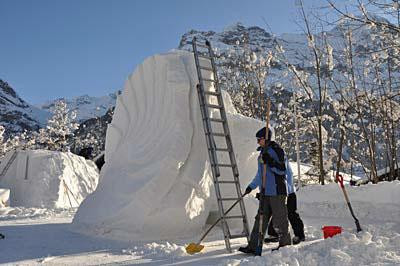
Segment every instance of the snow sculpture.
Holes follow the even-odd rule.
[[[63,208],[78,207],[85,197],[94,191],[97,185],[99,175],[96,165],[91,161],[71,153],[42,150],[9,151],[0,163],[0,172],[4,175],[0,175],[0,188],[5,188],[10,190],[9,206],[15,206],[50,208]]]
[[[82,203],[73,221],[74,228],[79,231],[116,239],[133,240],[145,240],[168,239],[191,236],[202,230],[211,209],[215,208],[215,195],[198,100],[196,85],[198,81],[192,52],[174,51],[169,53],[153,56],[145,60],[126,81],[122,94],[118,96],[113,119],[107,130],[105,164],[101,171],[98,189]],[[257,121],[237,114],[228,96],[224,94],[226,108],[240,171],[244,185],[255,175],[257,161],[250,157],[256,156],[255,149],[254,133],[262,125]]]

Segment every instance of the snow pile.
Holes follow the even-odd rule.
[[[369,184],[361,186],[345,186],[350,201],[356,216],[359,220],[377,218],[381,221],[400,221],[400,204],[398,200],[400,197],[400,181],[394,181],[392,182],[382,182],[378,184]],[[302,214],[308,216],[317,215],[321,217],[349,217],[350,215],[343,193],[339,185],[333,183],[325,186],[317,185],[307,186],[301,189],[297,192],[298,206]]]
[[[400,262],[400,257],[398,252],[398,248],[400,244],[400,234],[398,233],[375,236],[368,232],[363,231],[357,234],[345,232],[332,238],[317,240],[297,246],[293,246],[287,247],[276,252],[269,253],[264,253],[262,257],[249,257],[239,260],[227,260],[218,265],[308,265],[312,266],[323,265],[335,265],[339,266],[348,265],[398,265]]]
[[[157,243],[153,242],[151,243],[147,243],[142,246],[135,246],[129,249],[123,249],[122,252],[124,254],[128,254],[134,257],[142,259],[144,258],[149,259],[161,259],[167,257],[179,257],[184,256],[187,254],[184,247],[173,243],[172,244],[168,242],[164,243]]]
[[[4,207],[9,206],[9,199],[10,191],[11,190],[7,189],[0,188],[0,207]]]
[[[40,219],[49,220],[58,217],[69,217],[72,219],[76,212],[76,208],[60,208],[56,209],[52,208],[51,209],[47,208],[25,207],[7,207],[3,208],[0,208],[0,221],[9,221],[25,219]]]
[[[40,150],[32,151],[17,151],[15,157],[11,151],[5,156],[0,166],[0,170],[4,169],[9,161],[11,161],[10,166],[5,173],[5,175],[0,177],[0,187],[10,189],[10,206],[17,206],[47,208],[64,208],[77,207],[83,200],[86,196],[94,191],[97,185],[98,179],[98,173],[96,165],[91,161],[86,160],[82,157],[69,153]]]
[[[110,238],[151,240],[158,239],[174,239],[185,236],[192,236],[202,230],[210,211],[215,208],[215,196],[196,87],[198,81],[192,52],[174,51],[169,53],[153,56],[145,60],[126,81],[123,92],[117,99],[117,103],[112,122],[108,127],[106,143],[106,162],[101,172],[98,188],[81,205],[74,219],[74,226],[77,230]],[[224,93],[224,100],[241,179],[242,186],[246,186],[256,173],[256,150],[255,132],[262,126],[261,122],[237,114],[228,95]],[[221,171],[221,177],[232,178],[232,172],[229,168]],[[222,189],[224,193],[233,195],[234,185]],[[225,139],[216,140],[218,147],[226,147]],[[220,156],[220,163],[228,162],[228,157]],[[222,127],[215,126],[213,130],[222,133]],[[212,72],[205,72],[210,79]],[[210,116],[217,117],[217,111]],[[232,203],[228,202],[225,209]]]

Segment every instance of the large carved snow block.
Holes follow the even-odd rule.
[[[98,189],[82,203],[74,219],[74,227],[79,231],[116,239],[139,240],[173,239],[198,234],[203,228],[210,211],[215,204],[215,195],[196,88],[198,80],[192,52],[177,51],[164,54],[152,56],[139,65],[126,82],[122,94],[118,96],[112,122],[108,127],[106,141],[106,162],[101,172]],[[243,157],[247,159],[255,147],[253,135],[259,124],[253,119],[244,131],[251,136],[253,141],[249,148],[244,150]],[[227,109],[236,120],[251,120],[238,115],[227,98]],[[207,78],[212,78],[210,71]],[[234,142],[242,138],[234,138]]]

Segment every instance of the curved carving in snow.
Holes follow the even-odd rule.
[[[126,81],[123,92],[118,97],[113,119],[107,130],[105,164],[102,170],[97,190],[85,200],[78,210],[73,223],[78,230],[117,239],[142,240],[167,239],[194,235],[202,230],[211,209],[215,207],[215,196],[196,88],[197,78],[193,54],[182,51],[175,51],[165,54],[152,56],[144,61]],[[229,98],[224,94],[234,145],[242,146],[238,155],[239,171],[247,174],[244,186],[253,177],[256,170],[252,158],[255,147],[254,133],[260,126],[260,122],[237,115]]]

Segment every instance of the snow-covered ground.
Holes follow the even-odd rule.
[[[134,265],[138,264],[149,265],[309,265],[400,265],[400,205],[397,199],[400,197],[400,182],[395,182],[355,187],[346,187],[356,215],[360,221],[363,231],[356,234],[354,221],[351,217],[339,186],[333,184],[324,186],[314,185],[302,188],[298,193],[298,205],[300,214],[305,224],[307,241],[295,246],[286,247],[272,253],[270,249],[277,244],[264,245],[263,257],[244,256],[236,251],[239,246],[247,244],[245,239],[237,239],[232,241],[234,253],[227,253],[223,240],[221,228],[214,228],[203,243],[205,247],[202,252],[194,255],[187,255],[184,248],[188,243],[197,241],[200,235],[194,238],[171,241],[158,241],[142,242],[138,240],[120,241],[101,239],[79,234],[70,230],[74,210],[58,210],[27,208],[0,208],[0,230],[7,238],[0,240],[0,263],[5,264],[32,265],[36,264],[59,265]],[[332,238],[323,240],[321,228],[325,225],[343,226],[344,232]]]

